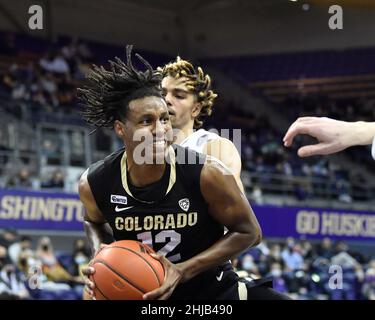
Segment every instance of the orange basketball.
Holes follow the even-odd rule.
[[[95,257],[90,265],[95,268],[95,272],[91,279],[95,285],[94,291],[96,299],[101,300],[142,300],[142,295],[159,287],[160,287],[164,279],[164,270],[162,264],[158,261],[150,256],[149,253],[155,253],[150,247],[139,242],[130,240],[123,240],[114,242],[108,246],[101,249]]]

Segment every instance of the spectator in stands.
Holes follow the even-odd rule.
[[[64,189],[65,185],[65,181],[63,173],[59,170],[55,170],[57,171],[53,172],[52,177],[48,180],[47,181],[42,183],[41,186],[42,188],[57,189]]]
[[[336,253],[331,259],[332,264],[339,265],[346,268],[352,268],[354,269],[358,263],[355,258],[352,257],[348,252],[348,245],[341,241],[337,243],[336,248]]]
[[[7,248],[3,246],[0,245],[0,269],[4,267],[5,265],[9,263],[9,259],[7,251]]]
[[[7,248],[0,245],[0,299],[19,299],[28,297],[28,293],[25,287],[16,270],[15,265],[11,263],[8,255]]]
[[[39,63],[41,67],[42,67],[44,71],[59,74],[68,74],[69,72],[69,66],[67,62],[66,62],[64,58],[58,50],[51,49],[44,57],[40,59]]]
[[[32,183],[29,170],[25,168],[22,168],[19,173],[15,176],[10,177],[6,184],[6,187],[9,188],[23,188],[27,189],[32,188]]]
[[[21,101],[28,100],[30,96],[28,90],[23,72],[16,63],[15,63],[10,66],[9,70],[3,77],[2,82],[2,86],[9,95],[12,100],[19,102],[18,104],[12,104],[8,109],[11,113],[19,118],[22,116],[21,110],[25,108],[24,107]]]
[[[328,177],[329,173],[328,166],[328,162],[324,159],[322,159],[320,160],[312,166],[312,172],[315,176],[322,177]]]
[[[371,300],[375,300],[375,259],[371,260],[368,266],[368,268],[365,275],[364,283],[362,289],[362,293],[365,299]]]
[[[10,94],[11,98],[17,101],[28,100],[29,96],[27,84],[25,80],[24,70],[20,68],[17,63],[13,63],[9,68],[8,72],[4,74],[3,80],[3,84],[7,90]]]
[[[261,243],[255,248],[260,251],[260,253],[264,255],[264,256],[268,256],[270,253],[270,249],[269,249],[267,241],[264,238]]]
[[[315,258],[316,256],[316,251],[314,247],[311,242],[307,240],[302,238],[300,242],[301,250],[301,255],[303,256],[304,260],[311,260]]]
[[[62,282],[56,282],[49,277],[50,273],[43,273],[43,263],[37,257],[26,252],[21,252],[18,267],[22,273],[21,277],[29,287],[29,291],[32,299],[54,300],[67,299],[74,300],[78,299],[82,296],[82,292],[78,292],[71,287],[70,283]]]
[[[18,260],[19,262],[19,257],[22,252],[32,252],[32,241],[30,237],[28,236],[22,236],[20,240],[21,241],[17,241],[10,245],[8,250],[9,252],[9,256],[13,264],[17,264]]]
[[[83,282],[83,275],[81,271],[82,269],[83,268],[87,266],[90,260],[88,256],[82,251],[78,251],[76,252],[75,252],[73,257],[74,261],[73,266],[74,264],[74,271],[73,275],[79,277],[81,277]]]
[[[79,238],[74,242],[73,251],[74,253],[81,252],[85,255],[85,256],[90,257],[91,254],[90,249],[87,243],[86,239]]]
[[[283,275],[282,268],[281,264],[277,263],[272,263],[270,271],[268,275],[269,277],[270,275],[273,279],[273,288],[278,291],[283,293],[287,293],[289,291],[285,281],[282,275]]]
[[[68,63],[70,71],[71,71],[73,75],[76,71],[79,63],[78,58],[78,56],[77,39],[72,39],[72,41],[68,44],[62,47],[61,52],[62,55],[66,62]]]
[[[56,282],[67,282],[74,281],[74,277],[67,272],[60,264],[57,259],[54,253],[53,247],[51,241],[49,237],[42,237],[39,241],[36,253],[37,258],[42,262],[42,267],[43,273],[47,276],[48,280]]]
[[[259,205],[262,205],[264,203],[263,194],[261,188],[257,185],[255,185],[251,194],[251,196],[250,196],[253,201],[254,202]]]
[[[80,62],[84,64],[89,64],[93,62],[94,61],[94,57],[92,52],[87,44],[88,43],[86,43],[82,41],[78,41],[77,44],[77,51],[78,57]]]
[[[257,265],[255,264],[253,256],[250,254],[246,254],[240,259],[239,263],[240,261],[241,270],[245,271],[247,274],[246,278],[247,277],[249,277],[252,279],[259,279],[261,276],[258,269]]]
[[[17,240],[17,231],[14,229],[8,228],[2,231],[4,232],[1,234],[0,235],[0,246],[2,246],[8,249],[9,246]]]
[[[304,201],[310,197],[310,195],[309,190],[304,186],[306,185],[304,182],[300,181],[301,182],[296,182],[292,185],[294,185],[294,190],[293,190],[295,197],[298,201]]]
[[[282,265],[284,265],[283,259],[281,255],[281,248],[280,244],[274,244],[271,246],[269,258],[269,262],[270,266],[272,263],[279,263]]]
[[[30,249],[23,249],[19,254],[17,263],[15,264],[19,270],[23,273],[24,277],[27,278],[32,267],[36,267],[41,265],[41,263],[37,258],[34,251]]]
[[[51,106],[55,108],[59,105],[59,101],[57,95],[58,89],[56,81],[52,73],[48,72],[45,76],[40,78],[40,84],[41,88],[45,95],[46,99]]]
[[[318,245],[318,247],[317,252],[320,257],[323,257],[327,259],[332,259],[330,258],[334,255],[334,251],[331,239],[327,237],[323,239],[320,245]]]
[[[90,251],[84,239],[77,239],[74,244],[73,255],[73,270],[72,275],[74,276],[81,277],[83,281],[83,277],[83,276],[81,272],[81,269],[86,266],[90,260]]]
[[[346,203],[352,203],[352,198],[350,195],[350,184],[346,181],[342,179],[337,181],[335,187],[338,197],[339,201]]]
[[[6,300],[15,299],[25,299],[29,298],[29,294],[22,280],[16,270],[15,266],[11,264],[7,264],[0,270],[0,299],[8,299]]]
[[[293,244],[291,243],[285,248],[281,254],[281,256],[288,270],[292,271],[297,270],[302,268],[303,262],[303,258],[300,252],[301,252],[301,247],[297,244]]]

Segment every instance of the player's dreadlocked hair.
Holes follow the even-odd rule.
[[[133,66],[131,59],[132,45],[126,46],[126,54],[127,60],[125,64],[120,58],[115,57],[115,61],[109,61],[111,70],[107,70],[102,66],[93,65],[87,77],[88,84],[82,88],[78,88],[77,93],[78,97],[83,103],[83,107],[82,116],[87,122],[96,126],[95,130],[102,127],[113,127],[115,120],[122,120],[126,115],[128,105],[130,101],[148,96],[155,96],[162,97],[161,92],[161,77],[152,67],[147,61],[137,54],[136,57],[148,68],[144,72],[136,70]]]
[[[194,128],[198,128],[202,126],[203,122],[199,119],[202,117],[211,115],[214,101],[217,96],[218,95],[211,90],[211,80],[208,74],[205,75],[201,67],[195,68],[190,62],[177,57],[176,60],[169,63],[163,67],[156,70],[161,73],[162,77],[170,76],[177,79],[181,77],[185,77],[188,79],[186,83],[187,88],[196,95],[197,101],[202,104],[202,108],[199,116],[194,119]]]

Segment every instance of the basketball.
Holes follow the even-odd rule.
[[[142,300],[142,295],[161,286],[164,279],[164,270],[162,264],[158,261],[149,255],[155,252],[148,246],[136,241],[126,240],[114,242],[108,246],[101,249],[92,261],[91,266],[95,268],[95,272],[91,279],[95,284],[95,296],[97,300]]]

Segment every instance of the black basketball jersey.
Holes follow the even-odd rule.
[[[157,252],[164,255],[172,262],[182,262],[198,254],[211,246],[223,236],[224,227],[216,222],[208,212],[208,206],[200,191],[200,175],[205,159],[205,155],[173,144],[169,149],[169,163],[163,177],[143,192],[141,188],[136,188],[130,184],[126,166],[126,152],[122,149],[110,155],[104,159],[90,166],[88,174],[88,181],[97,204],[113,231],[115,240],[137,240],[149,245]],[[148,200],[143,197],[148,194]],[[190,164],[193,160],[195,164]]]
[[[182,262],[194,256],[207,249],[220,239],[224,233],[224,227],[215,221],[208,212],[208,205],[200,192],[200,176],[206,156],[181,146],[174,145],[169,148],[169,163],[162,178],[146,188],[137,188],[131,185],[126,166],[126,152],[122,149],[110,155],[104,159],[90,166],[88,174],[88,181],[97,204],[113,231],[115,240],[138,240],[151,246],[157,252],[164,255],[172,262]],[[187,282],[178,285],[170,298],[171,300],[238,299],[243,299],[246,286],[240,282],[230,263],[226,262],[201,273]]]

